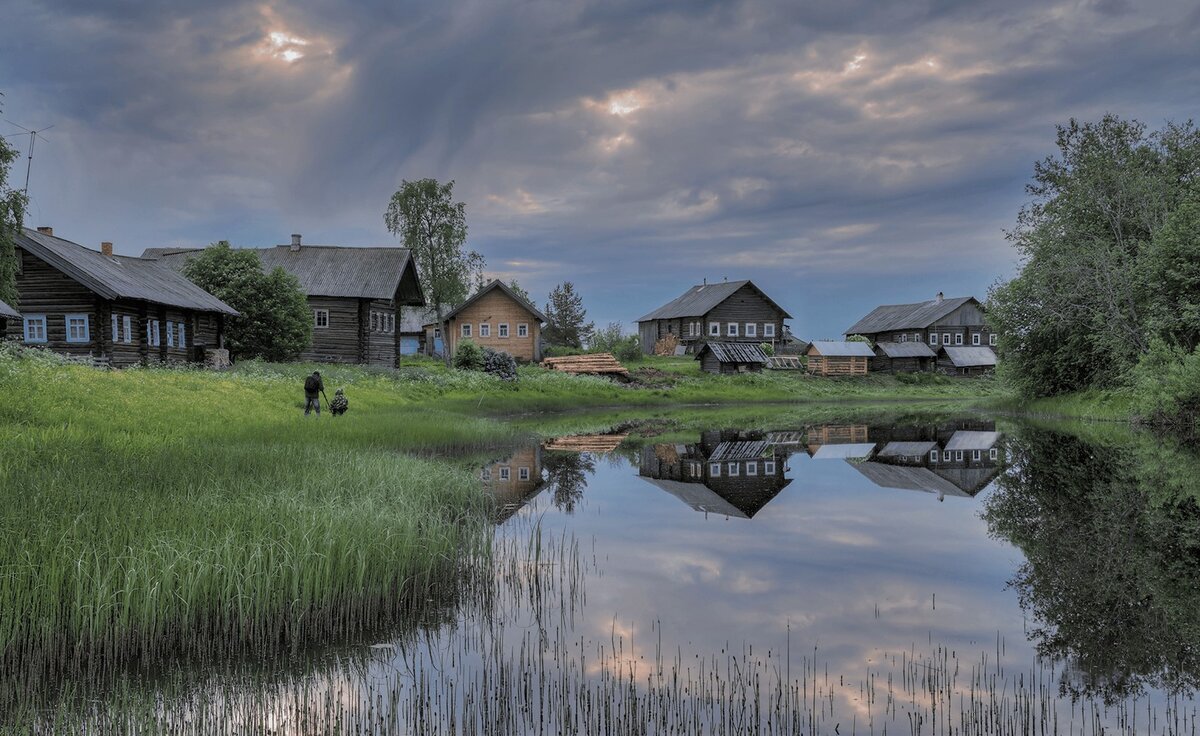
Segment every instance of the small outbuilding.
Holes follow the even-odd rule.
[[[869,362],[876,355],[868,343],[855,341],[812,341],[806,353],[808,360],[807,370],[811,374],[825,376],[844,376],[867,375]]]
[[[7,333],[7,326],[9,322],[15,323],[20,323],[21,319],[20,314],[13,308],[4,302],[0,300],[0,338],[3,338]]]
[[[990,347],[943,347],[939,350],[937,364],[938,370],[950,375],[980,375],[994,372],[997,362],[997,357]]]
[[[870,362],[870,369],[874,371],[894,372],[921,372],[932,371],[936,362],[937,355],[928,345],[922,342],[880,342],[875,345],[874,352],[875,356]]]
[[[717,374],[732,374],[750,372],[761,372],[769,358],[759,345],[754,343],[706,342],[697,350],[695,358],[700,361],[702,371]]]

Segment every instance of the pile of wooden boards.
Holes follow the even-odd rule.
[[[605,435],[580,435],[566,436],[547,440],[543,445],[543,449],[550,451],[584,452],[601,454],[615,451],[628,434],[607,434]]]
[[[597,353],[584,355],[547,358],[542,361],[542,365],[549,369],[575,374],[602,375],[627,377],[629,372],[611,353]]]

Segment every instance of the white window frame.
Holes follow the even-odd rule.
[[[720,462],[716,462],[714,463],[710,463],[709,471],[710,477],[718,478],[721,477],[722,471],[722,467]]]
[[[530,467],[518,467],[518,480],[522,481],[526,481],[530,480]]]
[[[959,451],[955,451],[955,462],[962,462],[964,459],[964,455],[962,450],[957,450]]]
[[[952,462],[952,451],[947,450],[943,450],[942,457],[943,462]]]
[[[379,326],[379,314],[375,311],[370,311],[370,332],[376,332],[380,331]]]
[[[485,481],[490,481],[492,478],[492,474],[491,469],[492,468],[488,467],[481,470],[481,479]]]
[[[746,476],[758,476],[758,461],[748,461],[746,464]]]
[[[980,346],[982,343],[982,337],[980,333],[977,332],[972,334],[972,346]]]
[[[934,346],[939,345],[939,334],[936,332],[931,332],[929,338],[929,345]]]
[[[330,319],[329,309],[314,309],[314,329],[326,329],[329,327]]]
[[[518,323],[517,328],[517,337],[521,338],[525,338],[529,336],[529,327],[528,323]]]
[[[27,314],[23,316],[23,339],[26,344],[44,344],[48,343],[48,321],[45,314]],[[40,336],[30,336],[40,331]],[[36,328],[31,331],[31,327]]]
[[[748,337],[757,337],[757,323],[746,323],[744,326],[745,336]]]
[[[770,338],[775,338],[775,323],[765,323],[763,326],[763,337]]]
[[[65,315],[66,338],[66,342],[70,344],[85,344],[90,342],[90,315],[78,313],[74,313]],[[82,321],[83,333],[81,337],[72,337],[72,320],[77,321]]]
[[[122,320],[123,336],[123,342],[126,344],[132,344],[132,317],[128,315],[124,315]]]
[[[120,335],[119,330],[119,322],[117,313],[111,314],[111,319],[112,341],[114,344],[119,342]]]
[[[930,462],[936,464],[939,460],[939,451],[935,449],[935,450],[931,451],[929,457]]]
[[[485,322],[479,324],[479,338],[491,338],[490,323]]]
[[[763,461],[763,475],[774,475],[776,471],[776,465],[775,460]]]
[[[159,320],[155,319],[147,320],[146,326],[147,328],[147,337],[148,345],[152,347],[157,347],[161,346],[161,328]]]
[[[739,323],[731,322],[732,323],[727,323],[726,332],[727,337],[739,337]]]
[[[508,323],[499,323],[497,326],[497,334],[498,338],[507,339],[510,337],[510,331]]]
[[[177,334],[176,342],[178,348],[183,349],[187,348],[185,322],[178,322],[176,326]]]
[[[719,337],[721,333],[720,328],[720,322],[713,322],[709,324],[709,336],[715,337]]]
[[[989,449],[989,458],[992,460],[998,460],[998,449],[993,447]]]
[[[503,466],[499,468],[499,479],[502,481],[507,481],[511,480],[511,468],[507,466]]]
[[[900,343],[904,343],[908,342],[908,333],[901,333],[896,336],[896,341]]]
[[[955,333],[955,346],[959,346],[963,345],[963,335],[960,331],[959,333]]]
[[[442,336],[442,331],[440,327],[435,327],[434,330],[434,335],[435,339],[440,339]]]
[[[172,321],[167,321],[166,328],[167,346],[170,348],[175,347],[175,323]]]
[[[460,337],[465,338],[472,338],[472,323],[462,323],[460,326]]]
[[[996,346],[998,341],[998,337],[996,333],[990,333],[988,341],[989,346]]]
[[[942,333],[942,342],[943,346],[947,346],[951,345],[951,333]]]
[[[740,474],[740,468],[738,462],[727,462],[726,467],[726,472],[729,477],[738,477]]]
[[[973,450],[972,453],[972,461],[982,461],[982,450]]]
[[[914,333],[913,336],[913,341],[917,343],[919,343],[923,342],[923,337],[921,333]]]

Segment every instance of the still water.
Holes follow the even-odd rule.
[[[222,671],[148,698],[155,718],[173,732],[266,733],[1195,733],[1196,706],[1192,693],[1200,667],[1200,461],[1192,451],[1128,432],[1114,437],[977,416],[896,421],[758,422],[753,430],[687,421],[638,434],[574,435],[522,445],[480,460],[477,472],[496,499],[493,555],[483,567],[465,572],[462,593],[420,626],[310,659],[301,667]]]

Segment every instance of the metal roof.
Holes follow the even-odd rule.
[[[934,450],[938,448],[937,443],[932,441],[909,441],[903,442],[893,441],[886,444],[877,454],[881,457],[922,457]]]
[[[706,342],[696,353],[696,359],[700,359],[705,350],[710,350],[718,360],[724,363],[767,363],[767,357],[765,353],[757,343]]]
[[[711,461],[738,460],[748,459],[753,460],[762,458],[770,455],[771,444],[763,440],[757,441],[740,441],[722,442],[715,447],[712,453],[707,459]]]
[[[815,349],[819,355],[830,357],[876,357],[870,345],[864,342],[852,341],[812,341],[809,346],[809,350]]]
[[[989,347],[977,346],[970,347],[946,347],[942,348],[955,367],[982,367],[995,366],[998,362],[995,354]]]
[[[884,355],[889,358],[931,358],[936,357],[936,353],[926,344],[922,342],[880,342],[876,344],[876,348],[883,351]]]
[[[702,317],[727,299],[744,286],[749,285],[781,313],[784,318],[791,319],[790,315],[749,280],[740,280],[693,286],[682,295],[637,320],[641,322],[662,319],[672,319],[694,317]]]
[[[857,470],[878,486],[886,488],[921,491],[959,497],[970,497],[969,493],[925,467],[903,466],[869,461],[862,463],[851,463]]]
[[[870,334],[897,330],[925,328],[967,303],[980,304],[974,297],[945,298],[940,301],[936,299],[919,303],[879,306],[844,332],[845,335],[860,334]]]
[[[498,279],[495,279],[480,289],[463,303],[443,316],[447,321],[494,289],[498,288],[537,318],[541,322],[546,322],[547,318],[526,299]]]
[[[19,319],[21,316],[16,310],[4,302],[0,300],[0,317]]]
[[[693,509],[705,513],[719,514],[734,518],[751,518],[747,514],[703,484],[639,476],[648,482],[682,501]]]
[[[409,249],[394,247],[351,247],[305,244],[295,250],[289,245],[250,249],[258,253],[264,271],[268,272],[279,266],[296,277],[306,295],[340,298],[393,299],[399,290],[407,271],[412,269],[412,278],[417,284],[417,296],[407,303],[425,304]],[[160,260],[180,272],[188,260],[204,249],[197,248],[148,248],[143,253],[144,258]]]
[[[846,443],[838,444],[822,444],[811,456],[815,460],[842,459],[864,459],[870,457],[875,451],[876,443]]]
[[[979,431],[969,431],[961,430],[955,432],[947,442],[944,449],[952,451],[961,450],[987,450],[996,445],[1001,436],[999,432]]]
[[[123,256],[108,256],[64,239],[24,228],[17,239],[17,245],[54,268],[106,299],[129,299],[192,310],[218,313],[235,316],[239,313],[219,299],[200,288],[165,265],[154,260]]]

